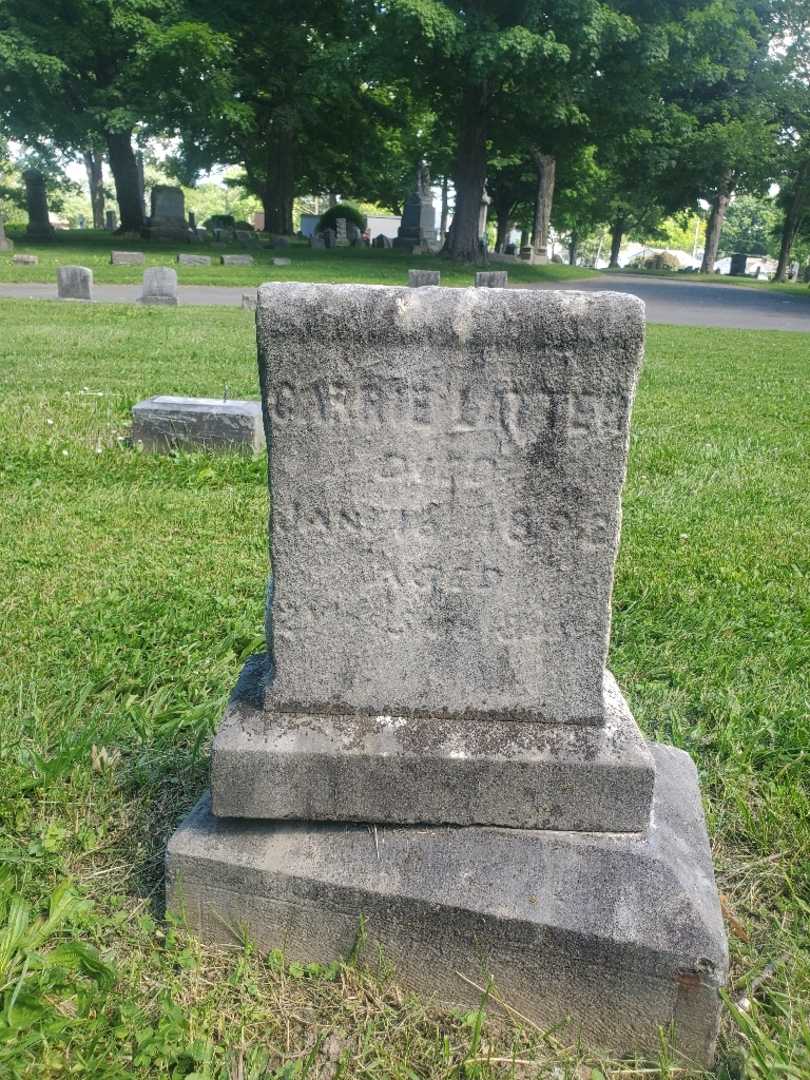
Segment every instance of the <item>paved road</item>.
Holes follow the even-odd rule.
[[[793,298],[784,294],[763,289],[704,284],[627,275],[605,275],[597,278],[531,287],[588,291],[617,291],[635,294],[646,302],[648,322],[700,326],[752,329],[774,329],[810,332],[810,296]],[[243,293],[254,291],[250,287],[178,286],[178,298],[181,305],[241,306]],[[55,284],[1,284],[0,298],[23,298],[56,299]],[[140,285],[102,285],[95,285],[94,293],[97,300],[111,302],[135,302],[140,294]]]

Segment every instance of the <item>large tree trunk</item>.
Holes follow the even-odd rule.
[[[778,282],[786,282],[792,247],[804,215],[806,193],[805,186],[810,165],[806,170],[801,170],[797,176],[793,194],[786,210],[783,224],[779,258],[774,280]]]
[[[120,217],[119,232],[140,232],[144,226],[144,210],[137,163],[132,147],[131,131],[125,132],[108,132],[106,137],[110,167],[113,174]]]
[[[441,193],[441,206],[440,229],[439,238],[443,244],[446,239],[447,229],[447,225],[449,214],[449,180],[446,176],[442,178]]]
[[[700,273],[713,273],[717,259],[719,244],[727,209],[734,186],[729,177],[725,177],[711,203],[711,208],[707,227],[704,251]]]
[[[625,229],[625,219],[619,216],[614,222],[611,228],[611,240],[609,264],[608,269],[620,269],[619,259],[623,237]]]
[[[479,233],[481,206],[486,176],[486,91],[484,86],[476,86],[465,91],[454,176],[454,182],[456,197],[454,214],[443,252],[456,259],[475,261],[480,256]]]
[[[92,211],[93,227],[102,230],[105,226],[105,199],[103,187],[103,155],[91,148],[84,151],[83,156],[87,174]]]
[[[293,205],[295,189],[295,146],[294,135],[291,129],[284,127],[274,131],[270,139],[267,183],[267,197],[262,199],[265,215],[264,231],[278,235],[293,235]]]
[[[547,248],[556,174],[556,160],[554,156],[545,154],[538,151],[534,155],[537,174],[537,189],[536,193],[532,243],[535,255],[547,256]]]
[[[502,185],[496,185],[492,207],[495,213],[497,224],[495,250],[503,255],[508,240],[508,236],[512,226],[512,213],[514,209],[515,201],[510,191]]]

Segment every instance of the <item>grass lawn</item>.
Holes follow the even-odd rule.
[[[664,278],[677,282],[734,286],[761,289],[788,294],[794,298],[810,301],[810,287],[804,282],[777,282],[745,276],[734,276],[715,273],[709,274],[685,273],[662,270],[648,270],[628,267],[623,269],[606,271],[604,273],[623,275]]]
[[[244,658],[261,647],[266,548],[265,466],[262,461],[200,455],[147,457],[126,445],[130,406],[152,393],[257,395],[252,317],[242,309],[172,309],[0,301],[0,617],[3,661],[0,670],[0,1077],[358,1078],[683,1077],[667,1057],[645,1073],[599,1061],[496,1014],[451,1013],[404,992],[375,954],[339,966],[305,968],[242,946],[228,951],[202,947],[162,915],[162,861],[166,838],[206,785],[210,737]],[[635,414],[615,601],[611,664],[646,734],[687,749],[698,762],[732,950],[732,996],[751,990],[752,1011],[725,1010],[717,1078],[810,1076],[808,677],[810,671],[808,335],[653,326]]]
[[[110,266],[110,250],[145,251],[147,265],[175,265],[180,285],[257,286],[266,281],[360,282],[384,284],[407,284],[408,268],[439,269],[442,273],[442,285],[467,286],[473,284],[475,272],[484,266],[458,264],[436,256],[416,256],[393,249],[355,248],[316,250],[303,241],[292,241],[287,249],[272,250],[262,244],[245,248],[233,243],[167,244],[118,239],[105,231],[58,231],[51,242],[29,243],[22,233],[8,233],[15,242],[15,251],[0,254],[0,283],[55,282],[57,267],[61,265],[82,265],[92,269],[95,283],[133,284],[142,282],[143,266]],[[534,266],[518,261],[510,264],[487,263],[487,269],[507,269],[513,282],[557,281],[597,276],[595,271],[556,264]],[[174,259],[179,252],[211,255],[214,261],[210,267],[177,266]],[[219,254],[245,253],[253,255],[256,265],[247,267],[219,265]],[[13,254],[30,254],[38,255],[38,266],[17,265],[12,262]],[[290,267],[273,267],[272,257],[286,257],[292,260]]]

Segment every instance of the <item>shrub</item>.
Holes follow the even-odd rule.
[[[680,270],[680,263],[677,257],[666,251],[659,251],[646,256],[640,254],[633,259],[629,265],[638,267],[642,267],[649,270]]]
[[[243,231],[248,231],[252,232],[256,230],[253,224],[246,221],[241,220],[235,222],[233,227],[238,230]]]
[[[214,214],[204,223],[204,227],[209,230],[220,229],[232,229],[236,227],[233,215],[223,214]]]
[[[348,224],[355,224],[363,233],[367,226],[367,218],[357,207],[350,203],[344,202],[331,207],[321,215],[317,228],[318,233],[330,229],[335,229],[335,224],[338,218],[344,218]]]

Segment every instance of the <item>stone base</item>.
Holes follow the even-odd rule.
[[[232,821],[212,816],[207,794],[171,838],[167,855],[168,908],[184,915],[191,930],[210,943],[230,943],[246,931],[262,951],[280,947],[290,961],[327,963],[351,951],[363,915],[370,959],[381,946],[401,983],[455,1006],[475,1006],[480,996],[461,976],[482,987],[491,975],[501,998],[542,1027],[558,1026],[556,1036],[614,1056],[658,1054],[660,1029],[674,1027],[679,1053],[700,1066],[711,1063],[720,1010],[719,993],[727,973],[727,948],[694,766],[686,753],[660,745],[652,747],[657,771],[652,823],[645,834],[628,836],[486,828],[407,827],[371,829],[358,825]]]
[[[141,443],[146,451],[163,452],[178,447],[214,450],[237,450],[253,454],[265,446],[260,401],[224,401],[215,399],[157,396],[138,403],[133,407],[132,441]]]
[[[478,721],[392,716],[291,714],[272,710],[272,690],[264,691],[265,657],[260,654],[246,664],[214,741],[212,768],[213,811],[219,816],[230,817],[374,822],[396,824],[494,825],[521,828],[634,833],[647,827],[655,773],[651,754],[611,674],[605,673],[605,726],[530,723],[523,721]]]

